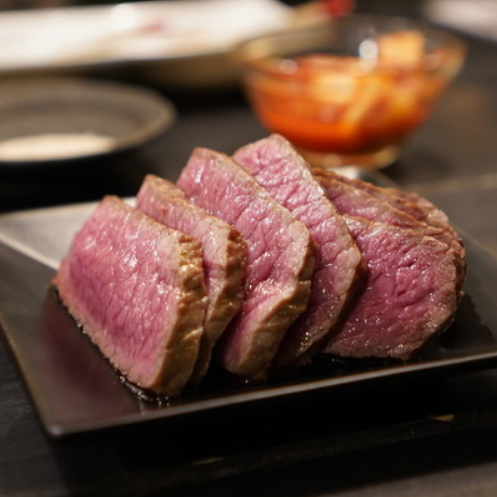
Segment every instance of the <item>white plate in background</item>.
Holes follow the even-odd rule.
[[[268,31],[287,27],[296,20],[294,9],[276,0],[161,0],[155,1],[120,3],[109,6],[83,6],[0,12],[0,75],[90,70],[108,65],[127,66],[135,73],[153,71],[152,78],[197,86],[210,83],[222,83],[233,76],[225,67],[227,62],[223,57],[240,40]],[[311,23],[315,13],[310,16]]]
[[[441,24],[469,33],[479,36],[497,40],[497,2],[494,0],[429,0],[424,3],[423,10],[424,14],[433,22]]]

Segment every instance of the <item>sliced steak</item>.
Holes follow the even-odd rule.
[[[402,228],[417,229],[429,227],[418,220],[411,215],[397,209],[387,202],[371,195],[364,189],[360,189],[337,179],[334,174],[330,175],[325,172],[316,171],[315,176],[323,188],[328,199],[332,201],[340,213],[397,226]],[[443,231],[440,229],[433,228],[432,232],[438,233]]]
[[[190,201],[179,187],[168,181],[152,175],[147,175],[137,196],[137,208],[153,218],[171,228],[176,229],[191,236],[202,243],[204,269],[205,273],[208,302],[204,325],[204,330],[192,381],[197,384],[208,370],[214,345],[231,320],[240,308],[242,301],[242,282],[245,272],[246,242],[238,231],[223,220],[208,214],[206,210]]]
[[[113,365],[131,382],[143,388],[165,395],[177,395],[190,378],[197,356],[207,302],[200,244],[190,237],[162,225],[115,197],[106,197],[88,219],[76,236],[53,281],[63,302],[70,313]]]
[[[463,241],[458,234],[450,224],[446,214],[427,200],[413,193],[407,193],[395,188],[383,188],[358,179],[347,178],[332,171],[324,170],[317,170],[313,173],[325,190],[327,195],[335,204],[341,213],[356,216],[360,216],[370,220],[382,221],[396,226],[408,228],[421,229],[424,234],[432,236],[438,240],[447,244],[454,252],[457,275],[457,288],[458,298],[462,298],[466,267],[466,256]]]
[[[376,196],[370,195],[366,189],[357,188],[353,186],[324,173],[316,173],[316,177],[325,191],[326,195],[335,205],[340,213],[388,224],[402,228],[413,229],[417,229],[425,235],[431,236],[453,248],[454,240],[451,234],[446,230],[441,227],[433,226],[417,219],[411,215],[392,206],[392,204]]]
[[[401,211],[429,225],[449,230],[452,234],[454,238],[460,238],[450,225],[447,215],[427,200],[414,193],[409,193],[396,188],[391,188],[381,187],[365,181],[355,178],[351,179],[330,170],[316,170],[315,174],[318,178],[327,180],[334,179],[345,184],[366,192],[373,197],[384,202]]]
[[[338,321],[351,297],[356,292],[356,284],[363,271],[362,256],[351,236],[342,217],[324,194],[323,190],[312,174],[305,160],[299,155],[288,141],[279,135],[271,136],[243,147],[236,152],[233,157],[278,202],[285,207],[308,228],[316,245],[315,268],[312,278],[310,299],[307,308],[296,321],[285,336],[275,361],[277,365],[294,365],[306,363],[317,353]]]
[[[383,201],[395,208],[410,215],[416,219],[426,222],[427,214],[425,210],[426,206],[419,205],[410,198],[408,194],[398,189],[381,187],[357,178],[349,178],[331,170],[316,170],[316,175],[322,178],[331,178],[358,189],[366,192],[373,197]],[[433,216],[437,223],[441,223],[448,224],[448,220],[446,215],[440,211],[439,215]]]
[[[270,365],[288,328],[306,308],[310,292],[310,280],[314,265],[313,243],[308,229],[279,204],[245,171],[226,155],[198,147],[192,154],[177,183],[187,196],[214,215],[221,218],[237,229],[247,241],[247,264],[244,285],[244,298],[241,310],[218,342],[217,359],[228,370],[238,375],[257,380],[265,379]]]
[[[445,244],[429,236],[424,236],[417,230],[402,229],[391,225],[369,221],[363,218],[343,216],[369,267],[366,288],[360,296],[347,319],[325,347],[324,352],[344,357],[364,358],[370,357],[406,360],[414,358],[429,339],[447,327],[453,319],[457,305],[457,274],[453,251]]]

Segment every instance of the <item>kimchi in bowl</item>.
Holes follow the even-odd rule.
[[[413,19],[365,15],[351,15],[315,26],[269,34],[243,42],[234,51],[234,59],[241,71],[241,77],[249,100],[258,118],[269,131],[279,133],[289,139],[314,166],[329,167],[341,166],[382,167],[391,163],[398,157],[400,146],[409,135],[428,119],[436,102],[447,86],[461,68],[465,58],[465,45],[459,38],[444,30]]]

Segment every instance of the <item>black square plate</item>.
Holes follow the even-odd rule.
[[[69,434],[174,417],[237,405],[242,407],[257,402],[284,399],[314,392],[333,395],[333,388],[343,384],[351,388],[371,380],[386,381],[391,378],[401,379],[422,374],[449,374],[455,371],[497,366],[497,293],[494,287],[497,277],[497,257],[466,236],[468,272],[465,288],[466,293],[451,329],[432,342],[417,361],[405,364],[393,363],[361,363],[334,362],[318,363],[300,371],[294,376],[272,381],[264,385],[236,385],[214,370],[199,389],[186,392],[182,398],[160,404],[142,399],[125,385],[98,351],[78,329],[59,303],[49,283],[60,258],[66,251],[73,234],[96,204],[83,204],[0,215],[0,322],[27,388],[43,424],[49,434],[58,437]]]

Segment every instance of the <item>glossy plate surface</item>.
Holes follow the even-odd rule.
[[[334,387],[363,385],[372,380],[401,379],[423,374],[449,374],[456,371],[489,367],[497,364],[497,294],[493,288],[497,279],[497,257],[467,237],[468,273],[465,288],[466,292],[452,328],[427,347],[419,361],[407,364],[327,362],[305,368],[293,376],[272,381],[265,385],[237,385],[215,369],[200,388],[185,392],[182,398],[159,404],[139,398],[122,382],[97,350],[77,328],[72,320],[59,304],[49,284],[54,270],[69,244],[73,234],[92,210],[96,204],[82,204],[71,206],[20,212],[0,216],[0,321],[6,339],[11,348],[31,398],[48,433],[58,437],[75,433],[169,418],[233,406],[245,406],[270,400],[281,400],[315,392],[333,395]]]

